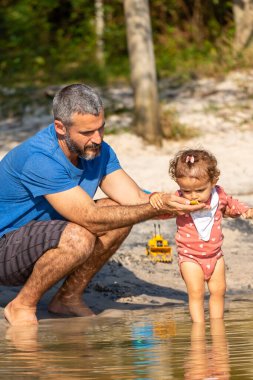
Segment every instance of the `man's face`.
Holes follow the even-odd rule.
[[[97,116],[89,114],[82,115],[80,114],[74,114],[71,119],[72,119],[72,124],[66,131],[64,138],[67,147],[70,153],[73,153],[79,157],[87,160],[91,160],[98,156],[99,156],[104,133],[104,113],[102,112]]]

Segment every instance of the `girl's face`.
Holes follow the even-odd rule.
[[[183,178],[178,178],[176,182],[179,186],[182,193],[183,197],[187,198],[185,199],[193,200],[205,203],[209,200],[211,193],[212,190],[217,181],[212,182],[206,177],[202,178],[204,179],[199,179],[191,177],[181,177]]]

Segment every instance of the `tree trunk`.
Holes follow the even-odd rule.
[[[213,1],[209,0],[194,0],[192,12],[193,12],[192,17],[192,33],[194,41],[199,44],[203,43],[203,42],[206,38],[208,39],[210,34],[212,34],[208,25],[208,21],[216,16],[214,16]]]
[[[253,30],[253,0],[234,0],[233,7],[234,17],[236,29],[234,44],[234,48],[235,52],[239,52],[248,47],[252,44]]]
[[[194,3],[193,10],[192,25],[192,29],[194,41],[198,43],[202,43],[205,37],[204,18],[202,3],[202,0],[195,0]]]
[[[148,0],[124,0],[124,4],[127,32],[127,39],[131,70],[131,79],[134,92],[135,110],[135,127],[136,133],[144,138],[148,142],[157,144],[161,144],[161,129],[159,119],[159,104],[156,73],[155,62],[153,47],[152,34]]]
[[[96,29],[96,55],[98,63],[102,66],[104,65],[104,43],[103,39],[104,29],[104,15],[103,0],[95,0],[95,7],[96,15],[95,13]]]

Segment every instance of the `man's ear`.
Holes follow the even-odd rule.
[[[66,128],[60,120],[54,120],[54,124],[56,132],[59,136],[65,136],[66,132]]]

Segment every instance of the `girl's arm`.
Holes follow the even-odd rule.
[[[236,199],[235,199],[231,196],[227,195],[227,204],[224,212],[224,216],[227,217],[235,218],[241,216],[241,215],[245,217],[246,213],[250,210],[249,206],[248,206]]]
[[[154,192],[150,194],[149,195],[149,202],[152,206],[154,208],[159,210],[160,209],[164,206],[163,205],[162,195],[165,193],[161,192]]]
[[[246,219],[253,219],[253,208],[249,208],[246,212],[241,215]]]
[[[163,206],[163,204],[162,195],[166,193],[163,192],[154,192],[150,194],[149,195],[149,202],[152,206],[154,208],[158,210],[162,208]],[[160,215],[156,217],[152,218],[155,219],[160,219],[158,220],[165,219],[170,219],[174,217],[174,215],[172,214],[163,214],[165,215]]]

